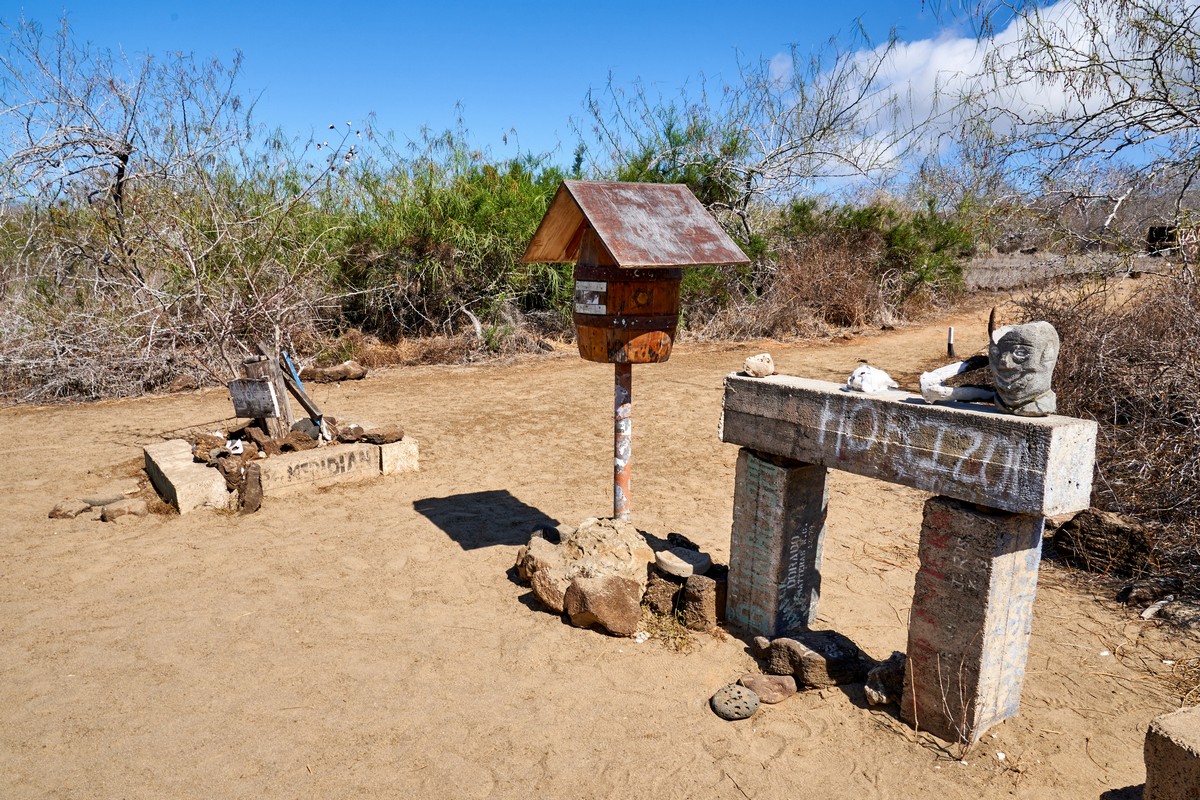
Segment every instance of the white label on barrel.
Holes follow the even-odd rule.
[[[607,298],[607,283],[602,281],[575,281],[575,313],[598,315],[605,315],[607,311],[605,302]]]

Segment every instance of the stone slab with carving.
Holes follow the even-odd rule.
[[[872,395],[845,391],[843,386],[828,382],[778,375],[754,379],[733,374],[726,377],[720,440],[803,462],[848,471],[1011,512],[1051,516],[1080,510],[1089,506],[1097,426],[1095,422],[1059,416],[1018,417],[989,406],[954,403],[928,405],[918,396],[895,390]]]

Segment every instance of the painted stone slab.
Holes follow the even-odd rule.
[[[990,726],[1017,714],[1030,637],[1044,520],[1040,515],[989,513],[948,498],[934,497],[926,501],[918,555],[920,560],[910,614],[906,668],[900,716],[909,723],[949,741],[974,743]]]
[[[1081,510],[1089,506],[1097,426],[1095,422],[1059,416],[1036,418],[1017,417],[988,406],[954,403],[928,405],[918,396],[894,390],[871,396],[845,391],[843,385],[788,376],[753,378],[736,375],[727,376],[720,436],[723,441],[804,462],[852,472],[1015,513],[1032,513],[1050,516]]]
[[[726,620],[741,627],[751,634],[771,637],[786,636],[806,628],[816,617],[820,588],[820,569],[827,505],[826,468],[794,463],[779,464],[743,448],[737,460],[726,611]]]
[[[363,480],[380,475],[381,466],[379,446],[370,444],[350,444],[333,446],[273,456],[259,462],[261,471],[262,489],[265,496],[316,487]]]

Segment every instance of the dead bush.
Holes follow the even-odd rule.
[[[1192,273],[1185,272],[1156,280],[1120,303],[1106,283],[1070,294],[1042,292],[1019,304],[1026,319],[1045,319],[1057,327],[1063,343],[1055,379],[1059,413],[1097,420],[1099,426],[1093,506],[1135,517],[1151,526],[1150,571],[1181,577],[1191,594],[1197,593],[1195,574],[1200,565],[1200,380],[1200,283]]]

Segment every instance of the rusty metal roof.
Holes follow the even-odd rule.
[[[589,224],[619,267],[670,267],[748,263],[748,259],[685,185],[568,180],[562,183],[524,255],[524,263],[576,261],[583,228]]]

